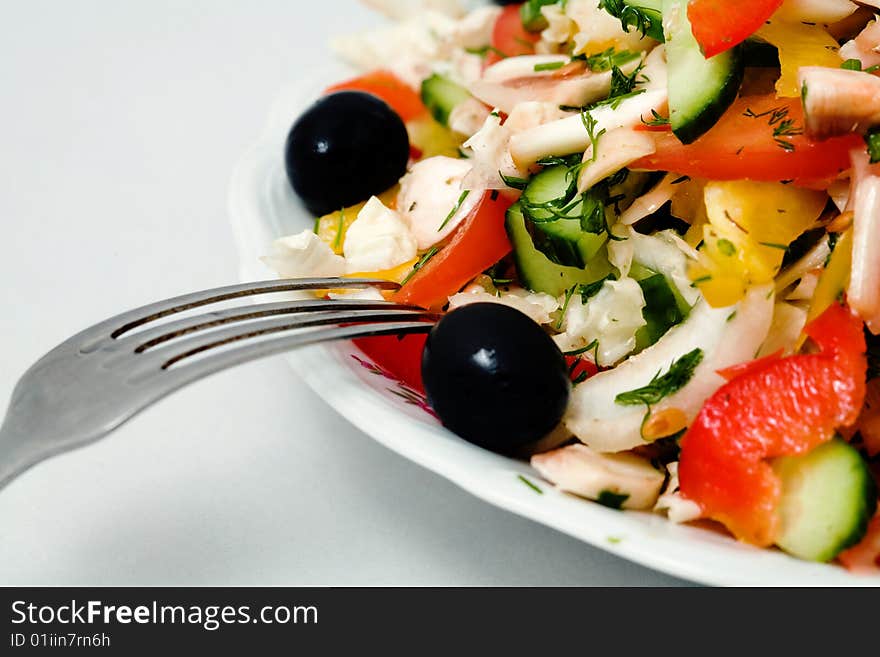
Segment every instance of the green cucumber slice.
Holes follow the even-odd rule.
[[[597,254],[607,241],[606,232],[586,232],[582,225],[582,218],[586,212],[594,211],[599,202],[590,195],[578,196],[575,176],[571,175],[569,166],[556,165],[548,167],[533,177],[523,192],[521,205],[526,217],[534,227],[532,233],[534,245],[552,261],[557,264],[582,268]],[[545,206],[552,203],[555,209],[551,210]]]
[[[835,438],[804,455],[777,459],[772,466],[782,482],[782,497],[778,508],[781,529],[776,544],[787,552],[802,559],[821,562],[830,561],[845,549],[854,545],[864,536],[869,521],[876,509],[877,501],[876,487],[870,471],[858,451],[840,438]]]
[[[684,145],[691,143],[707,132],[718,120],[735,100],[743,79],[744,67],[741,47],[737,46],[709,59],[705,59],[693,34],[687,15],[687,0],[663,0],[663,13],[666,28],[670,121],[673,132]]]
[[[556,264],[536,247],[529,229],[535,230],[535,225],[527,220],[522,210],[522,205],[518,202],[507,211],[505,224],[508,235],[513,246],[514,261],[520,278],[524,286],[535,292],[543,292],[555,297],[559,297],[575,286],[593,283],[606,277],[613,271],[602,249],[582,268]]]
[[[421,88],[421,99],[436,120],[444,126],[448,126],[449,116],[458,105],[472,96],[465,88],[446,77],[435,73],[423,81]]]

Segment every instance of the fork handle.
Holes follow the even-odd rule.
[[[42,442],[30,440],[19,428],[12,414],[8,413],[0,429],[0,491],[4,488],[14,479],[33,466],[52,455],[53,454],[43,454],[39,447]]]

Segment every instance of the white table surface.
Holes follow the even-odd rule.
[[[275,92],[303,66],[329,55],[327,37],[376,23],[378,19],[350,1],[260,0],[4,0],[0,32],[0,145],[0,309],[0,400],[7,399],[18,376],[39,356],[75,331],[122,310],[187,291],[235,282],[237,265],[226,213],[227,180],[239,155],[258,134]],[[0,585],[676,585],[680,581],[640,567],[488,505],[378,445],[338,417],[277,358],[239,368],[200,383],[154,407],[101,443],[39,465],[0,493]]]

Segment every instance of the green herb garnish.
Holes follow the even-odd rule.
[[[617,52],[614,48],[610,48],[602,52],[588,57],[579,56],[573,59],[584,59],[592,72],[605,72],[617,67],[625,64],[640,56],[639,54],[628,51],[623,51]]]
[[[867,132],[864,138],[870,158],[872,164],[880,162],[880,129],[874,128]]]
[[[683,388],[692,379],[696,369],[703,359],[705,353],[700,349],[695,349],[674,362],[666,374],[657,374],[648,385],[635,390],[618,394],[614,401],[621,405],[645,405],[649,407],[655,405],[667,397],[674,394]]]
[[[520,190],[524,190],[527,186],[530,180],[526,179],[512,176],[507,176],[499,171],[499,175],[506,186],[515,189]]]
[[[455,205],[450,212],[438,229],[438,232],[442,231],[448,224],[460,209],[463,203],[470,193],[470,190],[463,191]]]
[[[655,23],[643,9],[625,3],[623,0],[600,0],[598,7],[606,11],[620,20],[622,27],[625,32],[629,33],[631,28],[636,29],[644,37],[651,33],[656,33],[657,29]]]
[[[590,299],[598,294],[604,286],[606,282],[610,280],[612,281],[616,280],[615,276],[609,274],[609,276],[589,284],[583,284],[579,286],[579,290],[583,304],[586,304]]]
[[[619,494],[606,490],[600,491],[600,493],[596,501],[600,504],[609,508],[617,510],[621,510],[628,499],[630,498],[630,494]]]
[[[540,495],[543,495],[543,491],[539,487],[522,475],[518,475],[518,479],[535,492]]]
[[[340,214],[337,229],[337,233],[333,245],[334,251],[338,250],[341,245],[341,241],[344,227],[345,217],[345,208],[340,209]]]
[[[534,66],[534,72],[552,71],[560,69],[565,66],[565,62],[559,61],[555,62],[551,62],[536,64]]]
[[[401,286],[405,285],[418,271],[426,265],[428,261],[436,255],[440,248],[436,246],[434,246],[425,253],[421,257],[401,283]]]
[[[717,241],[717,246],[722,255],[729,257],[736,255],[736,248],[734,244],[730,240],[722,238]]]
[[[788,118],[790,109],[786,106],[782,106],[760,113],[754,113],[749,107],[743,115],[750,118],[761,118],[769,116],[768,125],[773,128],[773,138],[777,145],[784,150],[791,152],[795,150],[795,147],[788,138],[795,136],[802,135],[805,130],[796,126],[793,119]],[[805,87],[801,92],[805,99],[806,93]]]
[[[665,126],[670,125],[670,119],[659,114],[656,110],[652,109],[651,111],[653,118],[647,122],[642,116],[641,121],[645,125],[655,127]]]
[[[598,146],[601,136],[606,133],[606,129],[604,128],[596,132],[597,122],[588,110],[581,113],[581,119],[590,139],[592,150],[591,162],[595,162],[598,155]]]
[[[564,303],[561,309],[560,315],[555,326],[557,331],[561,331],[564,322],[565,316],[571,300],[576,291],[578,286],[576,285],[566,291]]]

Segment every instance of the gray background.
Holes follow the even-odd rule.
[[[303,67],[330,56],[325,43],[330,35],[378,23],[378,19],[351,2],[194,0],[3,0],[0,27],[0,226],[0,403],[5,403],[17,377],[47,349],[86,325],[127,308],[194,289],[234,282],[237,268],[225,207],[228,178],[238,157],[259,132],[275,92]],[[280,358],[246,366],[199,384],[158,405],[102,443],[39,466],[0,494],[0,584],[161,585],[672,585],[679,581],[634,565],[478,501],[438,477],[383,449],[337,416],[299,381]]]

